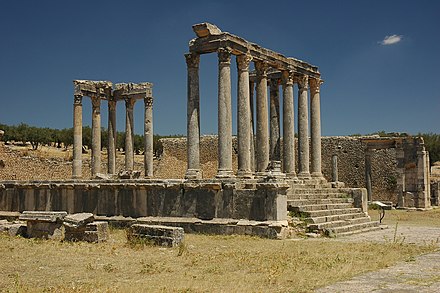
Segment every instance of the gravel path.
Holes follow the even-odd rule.
[[[414,261],[406,262],[401,262],[391,267],[360,275],[348,281],[341,282],[316,290],[316,292],[419,292],[440,292],[440,251],[423,255],[415,258]],[[352,242],[369,241],[387,242],[397,240],[405,243],[424,244],[436,244],[440,249],[440,228],[411,226],[398,226],[396,231],[395,226],[387,229],[344,237],[334,239],[333,241],[347,241]]]

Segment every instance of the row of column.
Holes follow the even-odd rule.
[[[256,72],[255,88],[256,92],[256,139],[254,147],[253,132],[253,99],[254,83],[249,81],[249,66],[252,59],[251,55],[243,54],[236,57],[238,75],[237,98],[237,107],[238,165],[238,177],[252,177],[254,169],[253,155],[255,146],[255,167],[256,175],[266,176],[270,161],[280,160],[280,144],[279,101],[278,80],[271,80],[270,87],[270,140],[269,135],[267,87],[269,65],[262,61],[254,61]],[[289,178],[296,178],[295,166],[294,113],[294,101],[293,86],[294,82],[298,82],[298,154],[299,170],[298,177],[304,179],[313,178],[322,178],[321,165],[320,89],[321,80],[303,75],[296,75],[293,71],[284,70],[281,76],[281,82],[283,90],[283,171]],[[218,52],[219,67],[218,82],[218,159],[219,163],[217,177],[233,177],[232,164],[232,135],[231,80],[230,70],[231,50],[222,47]],[[186,56],[188,75],[188,106],[187,135],[188,167],[186,178],[192,179],[201,178],[199,148],[200,129],[199,84],[199,70],[200,55],[189,52]],[[309,87],[311,94],[310,102],[311,108],[311,144],[312,152],[311,173],[309,167],[309,136],[308,93]]]
[[[92,105],[92,139],[91,170],[92,178],[101,172],[101,115],[100,111],[101,97],[91,97]],[[73,178],[82,178],[82,96],[74,96],[74,126],[73,130],[74,134],[73,155],[73,168],[72,172]],[[153,97],[145,97],[144,102],[145,108],[144,115],[144,157],[145,177],[153,177],[153,121],[152,117]],[[125,98],[126,111],[125,146],[125,169],[132,172],[134,168],[134,151],[133,110],[136,99],[132,98]],[[117,135],[116,128],[116,100],[108,99],[108,174],[116,174],[116,139]]]

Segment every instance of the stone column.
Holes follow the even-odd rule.
[[[252,58],[250,55],[241,55],[236,58],[237,63],[238,75],[237,98],[238,96],[237,114],[238,128],[237,126],[238,138],[238,176],[243,177],[250,178],[252,177],[251,166],[251,135],[252,131],[251,126],[251,115],[249,89],[249,65]]]
[[[332,182],[338,182],[338,156],[337,154],[333,154],[332,157]]]
[[[371,160],[372,151],[371,149],[367,149],[365,153],[365,176],[367,193],[368,201],[372,201],[372,187]]]
[[[251,171],[255,173],[255,146],[254,139],[255,135],[254,128],[254,92],[255,84],[253,81],[249,81],[249,94],[250,100],[249,98],[250,104],[250,151]]]
[[[282,74],[283,96],[283,172],[287,174],[285,175],[290,178],[296,178],[295,163],[295,142],[294,131],[295,133],[294,124],[294,103],[293,80],[293,72],[283,71]]]
[[[74,103],[73,132],[74,138],[73,147],[73,161],[72,176],[74,179],[82,177],[82,96],[74,96]]]
[[[279,94],[279,90],[278,79],[271,79],[270,82],[270,161],[280,161],[280,113]]]
[[[144,112],[144,158],[145,178],[153,178],[153,97],[145,97],[144,100],[145,111]]]
[[[308,76],[304,75],[298,78],[298,87],[299,91],[298,98],[298,138],[299,168],[299,172],[298,177],[302,179],[310,179],[309,164],[309,149],[308,126]]]
[[[91,97],[92,105],[92,156],[91,158],[92,166],[91,174],[93,178],[98,173],[100,173],[101,167],[101,128],[100,105],[101,99],[98,95],[98,97]]]
[[[199,79],[199,65],[200,57],[198,54],[190,53],[185,55],[187,66],[187,170],[185,176],[188,179],[198,179],[202,177],[200,166],[199,142],[200,140],[200,118],[199,114],[200,110]]]
[[[126,117],[125,150],[125,169],[128,171],[133,171],[134,167],[134,152],[133,137],[134,133],[133,116],[133,112],[134,106],[136,99],[127,98],[125,99],[126,111]]]
[[[255,62],[256,76],[256,109],[257,113],[256,122],[257,125],[256,130],[256,169],[257,175],[265,175],[269,162],[269,149],[268,126],[268,113],[267,90],[267,71],[268,67],[267,63],[259,61]]]
[[[219,67],[218,84],[218,168],[217,177],[229,177],[233,176],[232,165],[232,117],[231,94],[231,83],[230,68],[231,50],[222,47],[218,52]]]
[[[110,99],[108,101],[108,173],[111,174],[115,174],[116,172],[116,140],[117,136],[116,123],[116,100]]]
[[[310,85],[311,98],[310,103],[311,110],[310,114],[311,118],[311,147],[312,151],[311,158],[311,176],[315,178],[323,179],[321,168],[321,128],[320,105],[320,85],[324,82],[319,79],[312,78],[309,79]]]

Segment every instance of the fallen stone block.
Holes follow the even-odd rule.
[[[4,232],[9,234],[11,236],[20,236],[25,237],[27,234],[27,228],[26,223],[14,222],[10,222],[6,220],[0,220],[0,232]]]
[[[177,246],[183,241],[184,237],[184,232],[183,228],[179,227],[173,227],[157,225],[133,224],[128,230],[127,237],[130,242],[135,242],[140,240],[144,240],[153,244],[162,246],[166,246],[170,247]]]
[[[99,221],[95,221],[82,226],[75,227],[69,226],[65,226],[65,231],[64,240],[69,241],[77,241],[96,242],[100,242],[107,241],[109,236],[109,227],[107,222]]]
[[[37,238],[58,240],[62,240],[64,235],[63,226],[62,222],[64,218],[67,214],[66,212],[32,211],[24,211],[19,218],[21,220],[25,220],[27,224],[27,236],[31,238]]]
[[[84,226],[94,221],[94,215],[91,213],[75,213],[77,214],[72,214],[68,215],[64,218],[63,223],[66,227],[76,228],[79,227]]]

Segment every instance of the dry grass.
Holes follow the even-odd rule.
[[[220,236],[186,235],[185,243],[179,247],[169,248],[127,244],[124,230],[112,230],[110,242],[97,244],[81,243],[67,243],[8,237],[0,234],[0,266],[1,270],[0,291],[12,292],[190,292],[305,292],[341,280],[348,279],[357,274],[390,266],[399,260],[408,260],[419,254],[434,250],[434,246],[419,246],[403,244],[349,243],[331,241],[327,239],[301,240],[297,241],[287,240],[279,241],[240,236]]]
[[[440,208],[430,210],[426,211],[408,210],[389,210],[385,211],[385,216],[382,222],[389,225],[393,225],[397,223],[404,225],[421,226],[436,227],[440,227]],[[369,210],[368,212],[372,219],[373,220],[379,220],[379,210]]]

